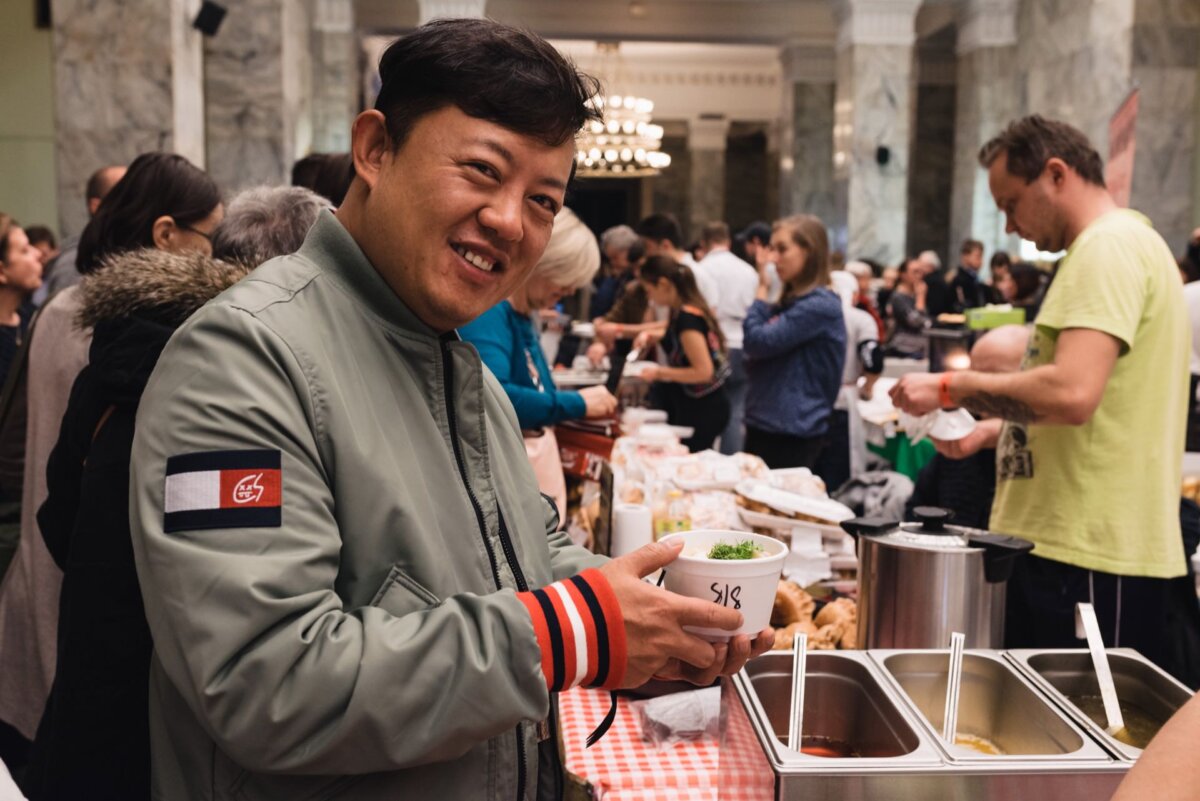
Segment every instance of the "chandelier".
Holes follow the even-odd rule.
[[[589,99],[589,105],[601,114],[603,121],[590,122],[577,136],[576,175],[582,178],[595,177],[638,177],[655,175],[671,164],[670,155],[661,151],[663,127],[652,123],[653,102],[646,98],[616,93],[609,95],[598,94]],[[616,87],[620,85],[621,74],[617,43],[597,43],[600,60],[598,71],[603,86]]]

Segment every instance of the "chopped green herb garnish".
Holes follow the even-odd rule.
[[[761,552],[760,548],[751,540],[744,540],[734,545],[723,543],[714,544],[707,555],[709,559],[720,560],[743,560],[757,558]]]

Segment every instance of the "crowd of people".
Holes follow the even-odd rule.
[[[834,490],[862,471],[851,432],[858,399],[871,397],[889,359],[925,360],[932,327],[961,325],[965,311],[1000,302],[1024,310],[1026,325],[997,329],[975,343],[967,371],[906,374],[891,392],[896,406],[917,415],[961,405],[983,420],[968,439],[941,444],[913,499],[963,509],[962,521],[1034,539],[1039,551],[1017,571],[1010,596],[1010,639],[1023,646],[1062,646],[1075,601],[1093,600],[1109,633],[1165,665],[1171,633],[1163,617],[1187,568],[1177,511],[1185,410],[1186,313],[1175,272],[1200,274],[1200,239],[1177,264],[1145,219],[1110,205],[1090,147],[1073,128],[1036,117],[1016,122],[980,155],[1010,230],[1067,255],[1052,271],[1008,256],[967,239],[949,269],[929,250],[890,267],[832,252],[825,222],[805,213],[750,225],[734,237],[724,221],[707,223],[690,249],[674,216],[661,212],[597,233],[564,205],[578,129],[596,118],[593,83],[537,36],[484,20],[439,20],[396,42],[382,56],[378,102],[355,120],[350,154],[315,155],[296,163],[293,186],[254,187],[227,198],[206,173],[176,154],[152,153],[97,170],[84,191],[90,219],[79,237],[58,243],[50,230],[0,217],[0,756],[32,801],[85,798],[560,797],[563,780],[554,731],[555,694],[576,685],[629,689],[655,677],[711,684],[771,645],[770,631],[711,644],[683,627],[738,628],[738,611],[662,592],[641,579],[675,559],[679,548],[656,543],[612,561],[587,551],[560,530],[567,499],[553,426],[568,420],[613,418],[619,400],[606,386],[560,391],[539,335],[548,311],[583,288],[593,332],[588,363],[640,361],[651,404],[691,431],[687,447],[757,454],[772,468],[810,467]],[[1144,414],[1145,392],[1161,400],[1164,414]]]

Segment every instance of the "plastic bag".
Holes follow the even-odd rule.
[[[719,736],[720,714],[720,686],[674,693],[655,698],[632,702],[629,706],[638,721],[643,740],[660,748],[667,747],[678,742],[694,740],[704,736],[715,738]]]

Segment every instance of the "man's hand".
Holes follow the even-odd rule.
[[[617,323],[608,321],[598,317],[594,324],[596,338],[607,344],[611,345],[618,337],[621,326]]]
[[[644,582],[642,578],[671,563],[681,551],[683,542],[653,543],[609,562],[601,568],[619,602],[624,620],[628,653],[624,688],[638,687],[657,674],[665,678],[682,678],[709,685],[716,677],[736,673],[750,657],[764,652],[773,640],[771,630],[765,630],[751,643],[747,636],[734,637],[730,643],[713,644],[683,630],[683,625],[736,631],[743,619],[740,612],[702,600],[680,596]]]
[[[771,649],[774,643],[774,631],[766,628],[752,640],[749,636],[743,635],[734,636],[728,643],[713,643],[717,658],[713,665],[706,670],[693,667],[676,659],[670,660],[664,668],[655,674],[655,678],[667,680],[685,680],[700,686],[710,686],[719,676],[729,676],[738,672],[749,659],[760,655]]]
[[[603,342],[595,341],[586,349],[586,357],[590,365],[594,367],[599,368],[608,352],[608,349]]]
[[[634,340],[632,347],[640,351],[642,355],[646,354],[647,350],[655,346],[662,339],[662,332],[647,330],[639,333]]]
[[[585,418],[600,418],[612,416],[617,407],[617,399],[603,386],[593,386],[581,389],[580,394],[584,399],[586,406]]]
[[[939,390],[940,374],[920,373],[911,373],[901,377],[889,392],[892,402],[898,409],[914,416],[919,416],[938,410],[940,406]]]
[[[930,437],[938,453],[948,458],[958,460],[967,458],[986,448],[993,448],[997,446],[1003,421],[999,419],[981,420],[972,431],[961,439],[950,441],[940,440]]]

